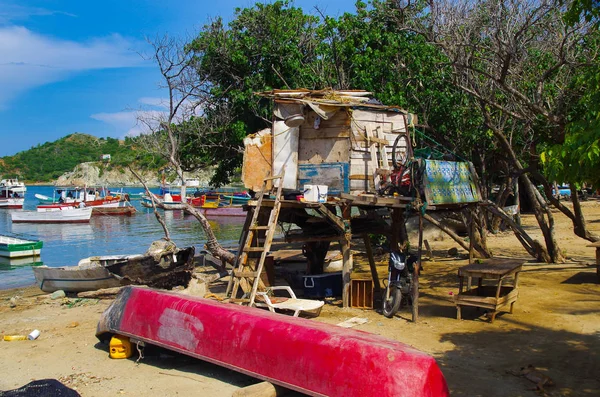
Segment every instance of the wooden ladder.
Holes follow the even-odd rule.
[[[254,305],[257,291],[261,283],[261,275],[263,271],[266,258],[270,250],[276,228],[281,205],[281,197],[283,182],[283,172],[279,175],[264,179],[262,188],[250,223],[246,223],[242,231],[242,236],[235,263],[227,289],[227,294],[230,298],[228,301],[243,304]],[[265,225],[259,225],[261,207],[268,183],[279,179],[275,199],[269,215],[268,223]],[[261,252],[259,260],[253,269],[249,261],[249,253]],[[261,230],[266,232],[264,241],[262,245],[258,235]],[[244,298],[237,298],[237,296],[240,286],[244,293]]]

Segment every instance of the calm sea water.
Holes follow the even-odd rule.
[[[10,213],[17,210],[0,209],[0,234],[20,236],[24,238],[42,240],[44,244],[41,255],[41,262],[45,265],[53,267],[76,265],[80,259],[91,256],[143,253],[153,241],[161,239],[165,234],[152,211],[141,206],[139,200],[131,200],[137,211],[133,216],[93,216],[89,224],[12,224]],[[204,232],[196,219],[179,211],[162,212],[173,241],[180,247],[194,245],[197,251],[203,248],[205,240]],[[0,289],[14,288],[31,284],[35,281],[31,267],[34,264],[16,265],[12,264],[0,264]],[[224,246],[236,247],[244,220],[242,216],[209,220],[217,237]],[[37,193],[52,197],[53,186],[28,186],[24,206],[24,210],[34,210],[39,201],[33,196]],[[130,193],[132,197],[139,193],[143,192],[143,188],[123,188],[124,192]]]

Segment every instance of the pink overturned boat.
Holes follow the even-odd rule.
[[[176,351],[314,396],[393,396],[420,397],[449,396],[447,385],[440,369],[433,358],[402,343],[368,333],[300,318],[291,317],[258,309],[145,288],[125,287],[101,317],[96,334],[99,339],[105,340],[116,334]]]

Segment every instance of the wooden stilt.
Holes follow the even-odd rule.
[[[340,241],[341,250],[343,258],[343,267],[342,271],[343,283],[342,299],[344,308],[350,307],[350,281],[351,273],[353,265],[353,260],[351,250],[351,246],[350,242],[351,236],[350,234],[346,234]]]
[[[344,308],[350,308],[350,281],[353,264],[353,259],[351,251],[351,240],[352,236],[349,230],[340,238],[340,245],[343,258],[343,267],[342,272],[343,282],[342,299]],[[350,215],[351,207],[349,206],[343,206],[341,212],[345,222],[349,223],[351,214]]]
[[[412,291],[412,321],[416,323],[418,321],[419,313],[418,304],[419,306],[419,274],[421,266],[422,255],[423,235],[423,217],[421,213],[421,209],[419,207],[418,211],[419,215],[419,231],[418,254],[418,259],[417,264],[414,270],[413,276]]]
[[[381,294],[381,288],[379,279],[376,266],[373,255],[373,252],[370,240],[368,234],[364,234],[363,237],[364,243],[368,257],[371,274],[374,286],[374,291],[377,297]]]

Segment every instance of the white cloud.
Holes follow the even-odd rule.
[[[169,99],[167,98],[155,97],[143,97],[138,100],[139,103],[155,107],[168,109],[169,105]]]
[[[143,66],[145,62],[132,48],[141,44],[126,39],[119,35],[113,35],[106,37],[96,38],[83,42],[64,40],[38,34],[24,27],[18,26],[0,27],[0,94],[0,109],[13,98],[22,93],[39,86],[65,79],[76,73],[88,70]]]
[[[168,112],[156,110],[141,110],[139,111],[127,111],[107,113],[97,113],[90,116],[93,119],[103,122],[112,126],[116,133],[120,136],[136,136],[155,130],[161,120],[163,120],[168,116]],[[144,120],[144,122],[140,122],[139,120]]]
[[[4,24],[13,21],[26,20],[33,16],[45,16],[62,15],[72,17],[76,17],[76,15],[66,12],[60,11],[37,7],[24,6],[19,4],[3,3],[0,9],[0,24]]]

